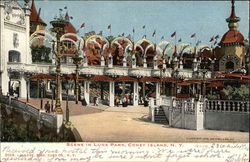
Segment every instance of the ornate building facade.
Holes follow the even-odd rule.
[[[82,86],[85,100],[89,104],[90,92],[90,82],[97,81],[104,81],[108,82],[109,90],[109,105],[114,107],[114,100],[117,82],[134,82],[130,85],[133,90],[130,92],[133,97],[133,105],[138,105],[140,96],[145,97],[145,84],[152,82],[152,96],[158,98],[166,92],[170,95],[176,95],[186,90],[181,86],[185,83],[177,84],[177,80],[184,80],[211,78],[213,73],[221,73],[238,71],[244,69],[247,74],[249,71],[249,50],[243,36],[237,29],[239,18],[235,16],[234,5],[234,1],[232,1],[232,12],[230,16],[227,20],[229,28],[220,41],[219,46],[213,49],[209,45],[203,44],[194,47],[187,43],[183,43],[175,45],[168,41],[162,41],[156,45],[149,40],[143,39],[133,43],[130,38],[122,37],[112,38],[94,34],[84,37],[77,35],[75,28],[69,21],[68,14],[61,16],[67,23],[65,30],[66,34],[61,39],[67,51],[62,59],[62,65],[61,70],[63,75],[70,74],[74,74],[76,69],[73,59],[76,54],[79,54],[82,59],[80,64],[79,71],[80,76],[87,78]],[[53,45],[49,43],[54,41],[54,34],[46,30],[46,23],[39,17],[40,9],[37,14],[34,1],[30,5],[27,0],[22,8],[17,1],[11,1],[1,1],[0,6],[0,20],[1,24],[0,35],[1,58],[0,70],[1,74],[0,83],[4,95],[10,92],[11,88],[15,90],[19,97],[29,97],[31,92],[35,89],[30,86],[29,76],[40,73],[47,74],[55,74],[55,58],[51,51],[49,56],[51,63],[42,64],[32,61],[33,54],[32,47],[44,45],[53,50]],[[195,93],[201,92],[201,87],[192,84]],[[48,84],[45,89],[51,89],[50,84]]]

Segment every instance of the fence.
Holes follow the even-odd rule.
[[[171,97],[173,98],[161,97],[161,104],[157,106],[151,106],[151,114],[149,115],[154,115],[153,110],[161,107],[164,111],[168,120],[169,120],[169,125],[173,127],[198,130],[201,129],[226,130],[233,131],[249,131],[249,113],[250,101],[223,100],[210,100],[202,99],[197,101],[192,98],[185,99],[177,98]]]

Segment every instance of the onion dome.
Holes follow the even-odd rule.
[[[30,22],[33,23],[45,26],[47,26],[47,25],[40,17],[40,10],[39,8],[39,13],[37,13],[35,5],[34,0],[32,0],[31,11],[30,18]]]
[[[235,11],[234,0],[231,0],[232,7],[231,8],[231,13],[229,17],[225,20],[228,22],[229,31],[224,34],[220,42],[220,45],[223,46],[239,45],[243,44],[244,38],[242,34],[238,31],[237,32],[238,23],[236,22],[240,21],[240,18],[236,16]]]

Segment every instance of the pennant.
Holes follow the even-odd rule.
[[[161,39],[162,41],[164,38],[164,36],[162,36]]]
[[[124,34],[123,32],[121,36],[122,36],[123,38]]]
[[[217,43],[217,39],[214,43],[215,46]]]
[[[85,23],[83,23],[80,27],[80,28],[84,28],[85,27]]]
[[[215,41],[214,40],[215,38],[213,37],[215,36],[211,37],[210,41],[209,42]]]
[[[201,42],[199,39],[196,44],[197,47]]]
[[[70,19],[73,19],[72,15],[71,17],[70,15]]]
[[[60,8],[59,11],[63,11],[64,10]]]
[[[155,29],[152,35],[152,37],[154,37],[156,33],[156,31]]]
[[[142,29],[145,29],[145,25],[144,26],[143,24]]]
[[[134,27],[132,32],[135,33],[135,30]]]
[[[146,35],[143,35],[142,39],[146,39]]]
[[[75,32],[78,33],[79,33],[79,29]]]
[[[192,38],[196,37],[196,33],[195,33],[191,35],[191,39]]]
[[[218,39],[219,37],[219,35],[217,35],[216,34],[215,39]]]
[[[176,36],[176,32],[175,32],[171,34],[171,37],[175,37]]]
[[[178,41],[179,42],[183,41],[182,40],[181,37]]]
[[[65,6],[64,8],[66,11],[67,7],[67,6]]]
[[[108,25],[107,29],[111,29],[111,25],[112,24]]]

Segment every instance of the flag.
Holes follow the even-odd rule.
[[[70,15],[70,19],[73,19],[72,15],[71,17]]]
[[[83,23],[80,27],[80,28],[84,28],[85,27],[85,23]]]
[[[176,33],[177,32],[175,32],[171,34],[171,37],[175,37]]]
[[[164,38],[164,36],[162,36],[161,39],[162,41]]]
[[[215,36],[211,37],[210,41],[208,42],[210,42],[214,41],[214,37]]]
[[[64,10],[60,8],[59,11],[63,11]]]
[[[124,34],[123,32],[121,36],[122,36],[123,38]]]
[[[135,30],[134,27],[132,32],[135,33]]]
[[[156,31],[155,29],[152,35],[152,37],[154,37],[156,33]]]
[[[146,35],[143,35],[142,39],[146,39]]]
[[[144,26],[143,24],[142,29],[145,29],[145,25]]]
[[[215,46],[217,43],[217,39],[214,43]]]
[[[111,25],[112,24],[108,25],[107,29],[111,29]]]
[[[219,35],[217,35],[216,34],[215,39],[218,39],[219,37]]]
[[[79,33],[79,29],[75,32],[78,33]]]
[[[191,35],[191,39],[192,38],[196,37],[196,33],[195,33]]]
[[[178,41],[179,42],[183,41],[182,40],[181,37]]]
[[[67,6],[65,6],[64,8],[66,11],[67,7]]]

